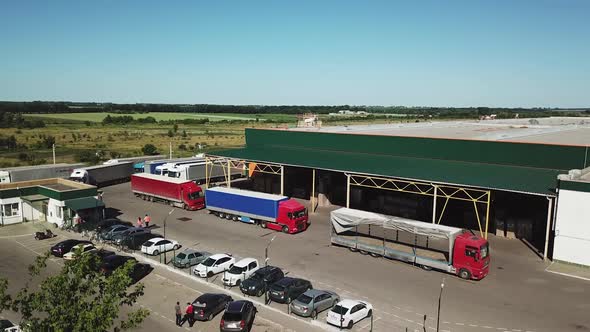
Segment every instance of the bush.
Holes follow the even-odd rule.
[[[167,134],[169,138],[170,137],[173,137],[174,135],[173,131],[171,130],[173,129],[169,129]]]
[[[180,144],[178,147],[179,150],[187,150],[187,146],[184,144]]]
[[[97,164],[100,160],[96,153],[86,150],[88,151],[84,151],[77,153],[75,157],[78,162]]]
[[[143,148],[141,150],[144,155],[157,155],[158,153],[157,148],[152,144],[145,144]]]

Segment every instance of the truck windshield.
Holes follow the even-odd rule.
[[[487,242],[486,244],[480,247],[480,253],[481,259],[483,259],[487,257],[489,253],[489,245]]]
[[[307,216],[307,209],[303,209],[298,211],[297,211],[293,213],[293,219],[297,219],[305,216],[306,214]]]
[[[171,172],[168,172],[168,177],[176,178],[180,178],[180,172],[173,171],[169,171]]]
[[[194,200],[199,198],[202,197],[202,191],[198,191],[196,192],[190,193],[189,192],[188,197],[190,200]]]

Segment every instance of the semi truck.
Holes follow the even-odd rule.
[[[91,166],[82,168],[74,169],[70,176],[70,179],[76,181],[97,186],[98,187],[102,187],[117,183],[128,182],[134,171],[133,167],[134,163],[130,161],[127,162],[111,163],[111,164]]]
[[[131,187],[133,192],[136,196],[149,201],[159,201],[188,210],[197,210],[205,207],[205,203],[202,189],[192,181],[188,180],[184,180],[153,174],[139,173],[131,175]]]
[[[67,178],[71,173],[73,169],[84,166],[84,164],[71,164],[61,163],[59,164],[41,165],[4,168],[0,170],[0,183],[9,183],[22,181],[26,181],[49,178]]]
[[[419,266],[427,270],[434,269],[457,275],[462,278],[478,280],[482,279],[488,274],[490,261],[489,244],[486,240],[470,231],[458,228],[435,224],[393,216],[346,208],[341,208],[331,212],[331,244],[346,247],[352,251],[377,257],[383,257],[402,261]]]
[[[200,158],[192,158],[185,160],[178,161],[176,160],[169,162],[167,162],[157,166],[155,169],[155,174],[159,175],[168,176],[169,170],[179,166],[180,165],[194,163],[200,162],[204,162],[206,160],[203,158],[198,157]]]
[[[207,175],[212,182],[224,180],[227,172],[227,168],[222,166],[216,165],[213,167],[209,167],[206,171],[207,164],[204,160],[202,161],[193,163],[181,164],[176,165],[168,170],[168,176],[171,177],[186,180],[191,180],[197,183],[204,183]],[[231,180],[242,176],[242,171],[231,167],[230,172]]]
[[[236,221],[240,221],[246,223],[257,224],[261,227],[280,231],[291,234],[307,230],[309,223],[307,209],[298,202],[285,196],[262,193],[239,189],[223,187],[214,187],[206,190],[205,195],[206,208],[212,213],[221,218]]]
[[[160,159],[164,157],[163,155],[146,155],[144,156],[130,157],[113,159],[103,162],[104,165],[120,163],[124,162],[128,162],[139,163],[151,160],[156,160]]]

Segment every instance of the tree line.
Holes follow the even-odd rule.
[[[37,119],[25,119],[21,113],[5,112],[0,112],[0,128],[13,128],[15,127],[21,129],[29,129],[45,127],[44,121]]]

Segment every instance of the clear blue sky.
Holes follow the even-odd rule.
[[[55,100],[136,103],[301,104],[309,105],[346,104],[352,105],[582,107],[590,106],[590,0],[481,1],[270,1],[23,1],[2,1],[0,5],[0,100]]]

